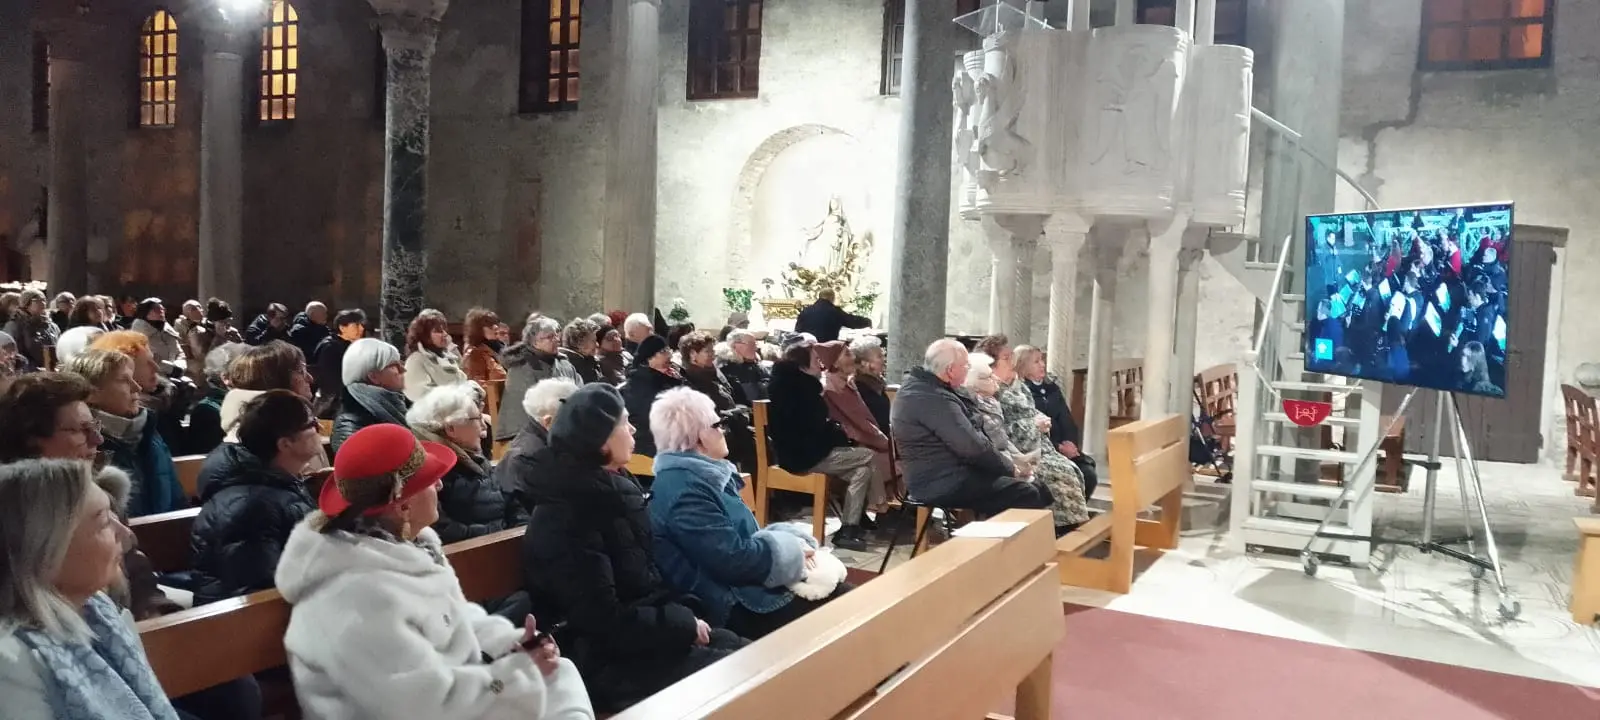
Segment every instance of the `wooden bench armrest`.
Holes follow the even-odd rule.
[[[1110,536],[1112,529],[1112,517],[1110,513],[1102,513],[1089,520],[1070,533],[1056,540],[1057,553],[1074,554],[1081,554],[1104,541]]]
[[[1581,536],[1600,536],[1600,517],[1584,517],[1581,516],[1572,518]]]

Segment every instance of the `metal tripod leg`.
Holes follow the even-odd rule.
[[[1453,393],[1449,397],[1454,430],[1459,434],[1462,452],[1471,471],[1473,485],[1478,512],[1483,525],[1486,547],[1494,574],[1500,601],[1499,611],[1504,619],[1514,619],[1520,612],[1520,604],[1511,593],[1506,583],[1496,541],[1489,521],[1480,474],[1472,455],[1470,445],[1460,418],[1459,407]]]
[[[1349,499],[1363,472],[1374,460],[1381,446],[1381,442],[1372,444],[1348,476],[1339,495],[1328,508],[1327,513],[1309,538],[1301,554],[1302,561],[1307,575],[1314,575],[1318,557],[1312,548],[1319,539],[1365,539],[1331,535],[1326,533],[1327,526],[1337,512]],[[1387,437],[1403,420],[1404,414],[1418,391],[1414,386],[1407,393],[1379,438]]]
[[[1462,459],[1462,448],[1465,444],[1457,430],[1461,424],[1459,418],[1453,411],[1450,438],[1450,445],[1455,464],[1458,483],[1465,543],[1469,555],[1476,556],[1473,522],[1470,510],[1466,469]],[[1482,566],[1474,564],[1469,566],[1469,572],[1476,578],[1482,578],[1485,572]],[[1441,423],[1435,423],[1436,435],[1443,432],[1445,426]],[[1441,396],[1441,403],[1445,399]]]

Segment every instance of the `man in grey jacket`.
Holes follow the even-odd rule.
[[[1049,508],[1053,498],[1043,483],[1020,477],[1009,458],[996,450],[973,422],[976,410],[954,390],[964,384],[970,366],[967,349],[954,339],[938,340],[928,347],[923,366],[909,370],[892,406],[891,433],[896,442],[911,497],[920,503],[973,510],[985,518],[1011,508]]]

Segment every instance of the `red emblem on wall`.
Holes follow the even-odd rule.
[[[1332,403],[1325,402],[1284,399],[1282,402],[1285,413],[1290,421],[1299,426],[1308,427],[1318,425],[1332,413]]]

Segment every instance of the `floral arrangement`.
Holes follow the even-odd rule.
[[[722,292],[726,307],[732,312],[740,312],[747,313],[751,311],[754,299],[755,291],[748,289],[725,287]]]
[[[804,266],[797,262],[790,262],[777,283],[771,278],[763,279],[762,284],[770,296],[774,284],[780,284],[787,298],[813,299],[823,290],[830,289],[834,291],[837,304],[847,311],[860,314],[871,313],[879,294],[876,283],[863,283],[862,275],[873,248],[872,234],[867,232],[858,237],[851,228],[841,202],[837,197],[831,199],[824,220],[809,230],[800,253],[802,258],[813,243],[823,241],[830,242],[828,261],[819,266]]]
[[[666,318],[673,323],[683,323],[689,321],[690,314],[687,308],[686,300],[682,298],[675,298],[671,306]]]

